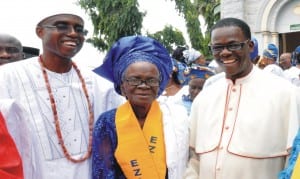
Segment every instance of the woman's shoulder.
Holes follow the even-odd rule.
[[[102,113],[98,118],[96,122],[95,128],[96,128],[109,125],[110,126],[115,124],[115,120],[116,108],[112,109]]]

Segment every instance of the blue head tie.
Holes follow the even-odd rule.
[[[172,60],[166,48],[161,44],[157,41],[149,37],[141,36],[127,36],[119,39],[112,47],[107,54],[102,65],[94,69],[94,72],[103,77],[114,83],[114,86],[117,93],[121,94],[120,86],[122,82],[123,73],[124,73],[130,64],[141,61],[145,61],[149,62],[153,64],[158,68],[160,75],[160,83],[158,95],[162,93],[168,82],[170,78],[172,71]]]

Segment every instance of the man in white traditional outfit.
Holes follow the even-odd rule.
[[[90,70],[80,68],[74,63],[72,59],[82,48],[86,32],[83,19],[79,16],[71,12],[62,11],[46,17],[39,21],[36,27],[36,34],[42,40],[43,52],[39,57],[35,57],[22,61],[8,64],[1,66],[0,73],[0,98],[9,98],[16,99],[19,104],[23,107],[28,114],[28,125],[33,128],[32,136],[36,141],[32,144],[31,151],[36,155],[32,158],[33,164],[37,163],[39,169],[32,173],[25,168],[25,179],[86,179],[91,178],[91,150],[92,132],[95,119],[103,112],[119,105],[123,99],[117,95],[114,91],[112,83],[100,77]]]
[[[254,47],[249,26],[244,21],[234,18],[224,18],[219,21],[213,26],[211,34],[211,43],[210,47],[215,58],[226,74],[202,90],[195,99],[192,106],[190,120],[191,120],[190,131],[190,145],[193,155],[191,156],[185,178],[218,179],[269,179],[277,178],[278,173],[284,168],[286,158],[289,154],[289,149],[292,145],[293,139],[296,135],[299,125],[299,93],[295,86],[286,80],[270,73],[262,71],[252,64],[250,57],[250,53]]]

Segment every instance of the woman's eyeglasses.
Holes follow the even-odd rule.
[[[147,85],[148,86],[155,87],[159,86],[160,80],[156,79],[157,78],[152,78],[144,80],[137,78],[129,78],[124,80],[130,85],[133,86],[138,86],[142,84],[143,83]]]
[[[225,48],[230,51],[232,52],[233,51],[241,50],[244,46],[249,40],[249,39],[243,42],[235,43],[224,45],[211,45],[209,46],[213,54],[217,54],[223,51],[224,49]]]

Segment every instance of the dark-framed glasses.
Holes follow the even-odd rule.
[[[148,86],[155,87],[159,86],[160,82],[160,80],[155,78],[151,78],[144,80],[137,78],[128,78],[124,80],[130,85],[133,86],[138,86],[144,83],[145,84]]]
[[[73,28],[75,32],[81,35],[87,35],[88,31],[86,29],[85,30],[83,26],[79,25],[75,25],[73,26],[69,24],[63,23],[58,23],[60,24],[52,25],[43,25],[40,27],[47,28],[55,28],[58,32],[63,33],[68,33],[72,30],[70,29]]]
[[[233,43],[225,45],[209,45],[210,48],[213,54],[217,54],[223,51],[224,49],[225,48],[230,51],[232,52],[233,51],[241,50],[244,46],[249,40],[249,39],[243,42]]]

